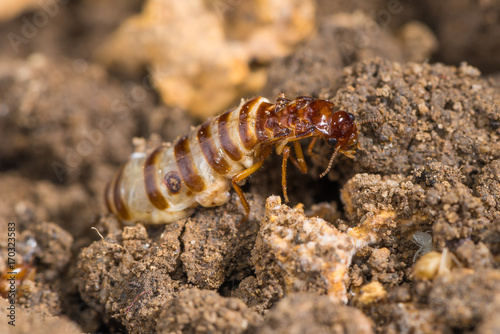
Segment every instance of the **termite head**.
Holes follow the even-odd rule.
[[[319,177],[324,177],[330,170],[336,155],[340,152],[347,156],[352,157],[358,144],[358,132],[354,117],[352,114],[345,111],[336,111],[328,115],[323,123],[317,128],[323,135],[328,144],[334,148],[334,151],[330,159],[328,167]]]
[[[330,114],[329,121],[324,123],[328,126],[323,126],[323,130],[318,127],[317,128],[322,133],[328,144],[332,146],[335,150],[331,157],[327,169],[319,177],[324,177],[329,171],[333,163],[335,157],[339,152],[353,159],[353,155],[358,147],[358,134],[357,125],[374,122],[383,122],[383,119],[377,118],[366,119],[356,124],[354,116],[352,114],[345,111],[337,111]],[[323,131],[328,128],[329,131]]]
[[[330,146],[343,153],[345,152],[352,151],[357,145],[357,129],[354,117],[352,114],[345,111],[334,111],[334,104],[325,100],[315,100],[308,105],[310,112],[309,111],[310,122],[314,128],[318,137],[325,139]]]
[[[354,115],[345,111],[336,111],[331,116],[331,122],[329,128],[329,132],[325,134],[325,138],[328,144],[346,155],[351,155],[357,146],[358,142],[358,133]]]

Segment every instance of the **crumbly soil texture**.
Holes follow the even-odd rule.
[[[125,225],[106,211],[103,194],[106,185],[134,151],[173,141],[204,120],[198,114],[164,102],[150,75],[156,70],[145,60],[159,57],[155,50],[137,51],[132,73],[101,61],[96,51],[104,45],[112,53],[108,38],[128,19],[149,27],[146,32],[129,31],[131,38],[147,39],[155,28],[139,14],[156,1],[106,1],[96,1],[8,1],[0,26],[0,100],[0,333],[500,333],[500,57],[500,3],[496,1],[473,2],[455,1],[367,1],[311,2],[316,30],[297,44],[272,43],[292,31],[261,22],[264,13],[248,14],[263,7],[231,1],[205,1],[206,14],[229,38],[223,43],[237,55],[241,51],[231,38],[246,36],[243,25],[268,44],[252,45],[252,50],[268,48],[274,59],[250,57],[247,66],[258,80],[248,84],[273,101],[281,91],[289,97],[305,95],[332,100],[338,109],[352,112],[359,124],[359,148],[353,158],[338,156],[329,174],[319,179],[333,151],[326,143],[317,142],[312,156],[305,154],[309,172],[304,176],[289,163],[287,176],[289,204],[281,200],[281,157],[272,154],[243,188],[252,213],[242,224],[244,210],[235,192],[227,204],[212,208],[197,207],[192,216],[164,225]],[[174,82],[180,98],[185,86],[210,83],[210,77],[203,76],[205,64],[194,63],[184,69],[196,83]],[[9,262],[14,260],[20,271],[11,282]],[[180,46],[170,57],[189,60]],[[127,63],[127,53],[111,55]],[[231,78],[231,71],[217,78]],[[309,141],[300,141],[305,151]]]

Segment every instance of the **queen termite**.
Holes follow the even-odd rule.
[[[197,204],[206,207],[219,206],[229,201],[231,184],[238,195],[245,210],[242,222],[248,218],[250,210],[249,205],[240,186],[243,181],[259,169],[274,147],[277,154],[282,156],[282,187],[284,199],[288,202],[286,175],[287,162],[289,158],[302,173],[307,173],[307,167],[299,140],[312,138],[307,150],[308,154],[313,155],[313,148],[318,139],[324,139],[333,149],[327,168],[319,177],[324,177],[330,170],[336,156],[340,153],[352,158],[358,145],[358,134],[357,125],[370,122],[380,122],[375,118],[356,123],[352,114],[342,110],[337,110],[332,102],[305,96],[301,96],[291,100],[280,94],[275,104],[262,97],[258,97],[242,102],[239,106],[205,122],[171,144],[162,144],[149,154],[134,153],[129,161],[121,167],[113,179],[106,187],[105,200],[107,208],[123,221],[130,222],[140,221],[152,224],[168,223],[189,216]],[[296,157],[292,156],[289,144],[293,144]]]

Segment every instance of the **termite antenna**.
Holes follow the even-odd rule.
[[[329,172],[332,166],[333,162],[334,159],[339,151],[340,147],[341,146],[337,146],[337,147],[331,157],[327,168],[319,177],[322,178]]]

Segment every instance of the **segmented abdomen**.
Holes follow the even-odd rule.
[[[148,155],[141,153],[134,153],[130,159],[118,172],[106,188],[105,199],[108,209],[124,221],[143,221],[147,223],[165,223],[177,220],[191,214],[194,206],[199,204],[206,207],[222,205],[229,200],[232,177],[243,170],[252,166],[258,156],[255,151],[257,144],[268,139],[270,135],[265,128],[266,115],[274,106],[266,98],[258,97],[240,104],[240,106],[206,122],[194,129],[187,135],[176,140],[173,145],[163,144]]]

